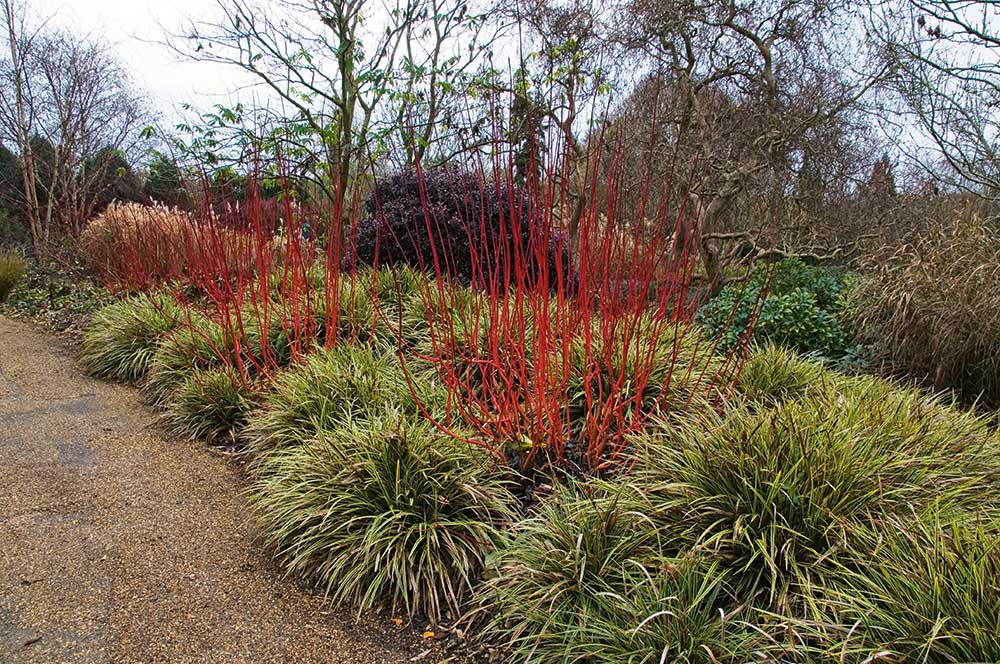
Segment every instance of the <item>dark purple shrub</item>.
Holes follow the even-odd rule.
[[[546,285],[552,289],[569,282],[567,275],[571,274],[569,254],[561,235],[554,231],[551,216],[539,196],[531,196],[522,188],[494,181],[472,173],[445,169],[406,172],[381,179],[364,202],[364,215],[358,223],[354,245],[354,257],[359,264],[382,265],[404,264],[437,275],[445,275],[464,284],[475,284],[482,287],[513,285],[517,283]]]

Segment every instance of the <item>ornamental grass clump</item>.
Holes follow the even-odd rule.
[[[488,630],[513,647],[516,653],[536,653],[541,662],[567,655],[581,642],[580,633],[602,608],[601,595],[643,574],[643,564],[658,549],[658,533],[641,511],[638,499],[627,490],[619,495],[588,497],[581,494],[577,485],[559,489],[540,504],[536,513],[518,524],[490,566],[489,579],[479,594],[491,619]]]
[[[495,464],[477,449],[439,432],[426,421],[391,412],[347,421],[297,445],[274,449],[262,457],[251,490],[251,500],[263,537],[289,571],[312,580],[334,603],[347,603],[361,610],[376,607],[404,610],[407,615],[423,614],[432,624],[457,616],[482,567],[512,517],[512,497]]]
[[[396,355],[389,351],[378,351],[366,346],[340,344],[330,349],[314,353],[302,365],[291,368],[277,377],[262,407],[253,413],[244,434],[252,456],[257,457],[276,449],[303,444],[320,433],[348,426],[354,418],[398,410],[412,416],[422,415],[422,408],[434,409],[447,400],[440,386],[424,373],[406,373]]]
[[[611,662],[680,662],[749,661],[761,636],[748,629],[739,609],[728,603],[728,577],[722,565],[677,552],[669,531],[661,530],[648,514],[648,502],[628,486],[591,483],[564,487],[543,501],[535,515],[518,524],[488,569],[489,579],[479,592],[481,613],[490,616],[485,631],[498,641],[510,647],[510,661],[539,662],[592,661]]]
[[[90,372],[98,376],[129,382],[139,381],[146,376],[163,338],[185,324],[187,312],[172,296],[165,294],[144,294],[109,305],[97,311],[84,331],[82,340],[81,361]]]
[[[650,498],[652,514],[679,544],[699,548],[724,561],[742,596],[778,611],[794,610],[806,588],[823,588],[837,559],[856,551],[859,536],[886,529],[892,521],[934,504],[938,510],[959,514],[998,505],[991,487],[998,480],[997,439],[984,419],[954,409],[915,390],[907,390],[876,378],[858,378],[770,409],[733,408],[720,416],[707,415],[699,422],[675,422],[641,443],[634,480]]]
[[[176,389],[188,379],[193,371],[222,366],[226,351],[231,343],[223,326],[199,313],[191,312],[187,323],[168,334],[160,341],[150,361],[148,374],[141,385],[153,404],[160,406],[168,404]]]
[[[430,280],[423,286],[400,300],[399,323],[398,327],[400,340],[418,353],[432,352],[436,344],[447,343],[456,312],[471,311],[466,305],[473,295],[471,290],[444,278]]]
[[[298,238],[275,239],[277,209],[272,206],[265,212],[261,206],[251,206],[251,219],[237,220],[225,215],[221,218],[211,211],[193,215],[178,209],[159,205],[147,206],[129,202],[114,202],[88,223],[80,235],[80,249],[85,259],[98,274],[106,287],[113,292],[136,292],[161,288],[164,283],[175,283],[207,295],[212,299],[231,297],[230,289],[241,290],[256,276],[271,272],[276,265],[291,258],[285,255],[291,247],[297,258],[311,258],[312,248]]]
[[[370,270],[361,270],[354,274],[341,274],[332,278],[324,271],[311,273],[307,281],[291,292],[280,288],[269,291],[268,311],[270,320],[268,339],[278,366],[285,366],[294,359],[299,359],[320,348],[329,347],[341,342],[378,345],[384,347],[397,347],[397,334],[394,330],[395,316],[389,304],[381,305],[377,290],[382,284],[376,283],[376,275]],[[264,308],[260,302],[249,308],[258,312]]]
[[[362,271],[352,276],[342,275],[338,281],[335,302],[337,309],[335,315],[326,311],[330,306],[323,307],[327,318],[327,326],[337,330],[336,338],[343,341],[379,344],[396,346],[396,339],[377,309],[377,301],[373,281],[373,273],[369,271]]]
[[[817,606],[817,615],[805,624],[814,641],[824,646],[821,656],[858,661],[886,660],[937,663],[1000,661],[1000,536],[997,521],[971,519],[956,523],[941,522],[933,511],[918,520],[893,523],[883,532],[865,542],[864,556],[855,566],[843,569],[835,585]]]
[[[862,278],[851,293],[847,310],[861,340],[894,370],[937,390],[952,389],[968,403],[981,399],[991,406],[1000,405],[1000,238],[990,225],[968,212],[952,220],[937,223],[899,243],[888,245],[866,257],[863,263]]]
[[[743,364],[735,385],[735,393],[739,398],[756,407],[771,407],[828,388],[839,381],[842,376],[817,359],[803,357],[785,347],[773,343],[751,350]]]
[[[917,654],[931,653],[930,661],[994,661],[996,609],[1000,587],[993,582],[1000,503],[993,488],[1000,479],[1000,441],[988,420],[940,398],[875,377],[842,375],[783,350],[768,348],[750,354],[751,375],[736,390],[752,395],[752,400],[682,418],[670,418],[633,436],[634,460],[606,478],[570,484],[544,499],[533,516],[517,525],[497,554],[479,598],[489,633],[511,647],[512,661],[705,662],[868,660],[883,651],[898,661],[922,660]],[[968,546],[953,531],[976,532],[980,548]]]
[[[392,306],[397,308],[402,306],[403,301],[417,294],[423,289],[428,288],[430,276],[407,265],[396,265],[391,267],[373,268],[366,270],[372,292],[382,307]]]
[[[239,434],[246,423],[250,412],[258,397],[258,389],[224,368],[194,370],[189,377],[180,384],[167,404],[163,418],[168,430],[176,434],[193,439],[199,439],[214,445],[232,445],[238,442]]]
[[[776,629],[766,623],[752,624],[753,611],[730,601],[726,568],[717,562],[708,562],[696,556],[663,558],[648,566],[645,574],[632,577],[627,585],[601,597],[602,610],[594,614],[583,630],[586,639],[575,646],[572,653],[587,652],[593,661],[650,664],[663,662],[716,664],[722,662],[741,664],[771,656],[768,661],[794,661],[790,655],[795,650],[782,646]],[[547,661],[565,661],[559,657]]]
[[[165,282],[180,278],[188,267],[190,254],[199,244],[193,222],[189,215],[179,210],[162,206],[145,206],[129,202],[114,202],[87,224],[80,236],[80,249],[87,262],[101,277],[107,287],[113,291],[134,291],[158,288]]]

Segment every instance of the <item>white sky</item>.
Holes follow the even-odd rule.
[[[188,102],[197,110],[209,110],[213,104],[230,102],[236,97],[238,88],[247,86],[248,77],[237,69],[213,63],[184,61],[162,44],[168,32],[180,34],[186,26],[218,15],[217,0],[27,0],[32,22],[48,18],[55,26],[80,34],[89,34],[113,45],[120,59],[139,88],[146,93],[151,108],[168,128],[190,114],[179,110],[180,103]],[[1000,3],[996,4],[986,20],[990,23],[1000,19]],[[238,95],[245,98],[249,95],[245,89]],[[909,142],[919,144],[921,140],[911,138]],[[264,99],[272,96],[264,93]]]
[[[51,17],[51,25],[101,38],[115,47],[119,57],[139,87],[148,94],[151,106],[171,125],[178,117],[180,103],[189,102],[196,108],[205,108],[229,100],[234,90],[243,79],[237,69],[201,62],[184,62],[161,43],[167,32],[178,32],[191,21],[212,16],[216,7],[214,0],[30,0],[29,9],[34,20]]]

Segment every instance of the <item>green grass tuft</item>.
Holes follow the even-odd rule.
[[[18,283],[22,280],[26,271],[26,264],[23,258],[15,254],[0,254],[0,303],[5,301]]]
[[[506,544],[499,551],[489,570],[490,579],[479,594],[491,617],[488,628],[501,642],[510,644],[517,659],[528,661],[566,661],[586,638],[584,627],[599,614],[604,604],[603,594],[629,583],[642,574],[643,565],[658,549],[657,533],[637,506],[634,496],[627,492],[622,495],[589,499],[578,494],[576,487],[557,489],[556,494],[543,501],[535,515],[519,523]]]
[[[340,344],[329,350],[317,352],[300,365],[283,372],[274,383],[263,407],[253,414],[245,433],[249,448],[254,456],[260,456],[270,450],[303,443],[324,431],[333,431],[350,423],[355,417],[381,413],[397,409],[414,416],[420,413],[419,403],[438,415],[447,399],[442,386],[421,373],[412,375],[408,380],[397,356],[390,352],[380,352],[366,346]]]
[[[198,313],[192,312],[186,322],[161,340],[152,357],[148,374],[142,386],[153,404],[161,406],[167,405],[175,392],[190,376],[195,370],[219,367],[222,363],[222,355],[230,345],[227,341],[227,336],[222,326]]]
[[[732,662],[751,661],[753,649],[765,639],[747,627],[739,612],[728,605],[727,576],[722,566],[690,555],[673,556],[662,553],[672,547],[670,531],[660,530],[647,513],[647,501],[626,487],[592,483],[561,489],[543,502],[536,516],[520,523],[489,569],[490,579],[480,593],[482,610],[492,616],[486,630],[499,642],[510,645],[510,661],[541,662],[593,661],[598,662]]]
[[[286,364],[294,357],[334,343],[345,342],[396,348],[398,336],[393,331],[396,327],[395,298],[382,302],[378,291],[389,287],[385,283],[392,276],[361,269],[355,275],[339,274],[336,288],[326,292],[327,275],[322,271],[316,272],[295,298],[288,295],[279,303],[273,304],[276,315],[268,334],[268,340],[280,364]],[[400,279],[404,290],[407,280],[404,274]],[[296,352],[291,351],[294,344]]]
[[[161,340],[185,322],[185,311],[169,294],[141,295],[109,305],[96,312],[84,332],[82,342],[81,361],[90,372],[96,375],[117,380],[133,382],[143,379],[149,370]]]
[[[733,664],[755,661],[763,651],[785,654],[788,649],[781,646],[768,626],[753,626],[748,623],[750,612],[729,602],[726,571],[719,562],[708,563],[696,557],[662,559],[646,567],[646,574],[634,576],[627,585],[602,598],[602,610],[591,618],[585,627],[586,640],[583,647],[593,661],[638,664],[658,664],[665,661],[683,664],[729,662]]]
[[[166,406],[164,417],[168,430],[179,435],[220,445],[234,444],[248,419],[250,411],[257,398],[257,393],[254,386],[244,384],[230,372],[223,369],[196,370],[179,386]]]
[[[819,602],[818,615],[805,626],[813,641],[823,645],[821,656],[856,661],[886,660],[936,663],[1000,661],[1000,540],[996,521],[965,520],[957,523],[939,520],[932,510],[920,520],[894,523],[866,541],[862,556],[843,569],[834,586]]]
[[[831,370],[818,360],[802,357],[795,352],[784,347],[771,344],[751,350],[742,366],[736,385],[737,395],[743,400],[760,407],[774,406],[791,399],[796,399],[825,388],[838,381],[841,375]]]
[[[250,495],[263,535],[289,570],[313,580],[336,603],[347,602],[361,609],[376,607],[402,608],[410,615],[424,613],[432,623],[457,614],[486,556],[493,550],[502,526],[511,519],[511,498],[494,465],[467,445],[437,433],[429,423],[389,413],[372,419],[354,419],[299,445],[272,450],[261,459]]]
[[[783,610],[800,589],[822,583],[841,553],[853,551],[855,539],[932,503],[955,514],[998,504],[989,487],[997,479],[997,440],[984,419],[953,409],[916,391],[902,389],[880,379],[845,379],[839,387],[764,411],[738,407],[723,416],[686,424],[675,422],[643,443],[635,481],[649,494],[656,517],[682,546],[696,546],[724,559],[746,596]]]

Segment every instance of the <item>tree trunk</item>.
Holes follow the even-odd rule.
[[[673,253],[676,261],[684,250],[683,242],[691,242],[690,246],[696,248],[703,265],[711,296],[716,295],[725,285],[725,276],[721,260],[721,248],[716,240],[705,239],[706,230],[711,226],[726,203],[727,199],[723,197],[717,197],[706,205],[701,195],[692,193],[691,200],[694,214],[685,218],[693,221],[682,221],[679,237],[675,237]]]
[[[14,5],[10,2],[4,2],[4,8],[7,25],[14,89],[16,121],[16,140],[20,156],[22,176],[25,193],[25,211],[28,221],[35,253],[40,258],[47,256],[47,240],[42,223],[37,192],[37,174],[25,107],[24,88],[24,64],[20,50],[20,41],[15,30],[15,22]]]

